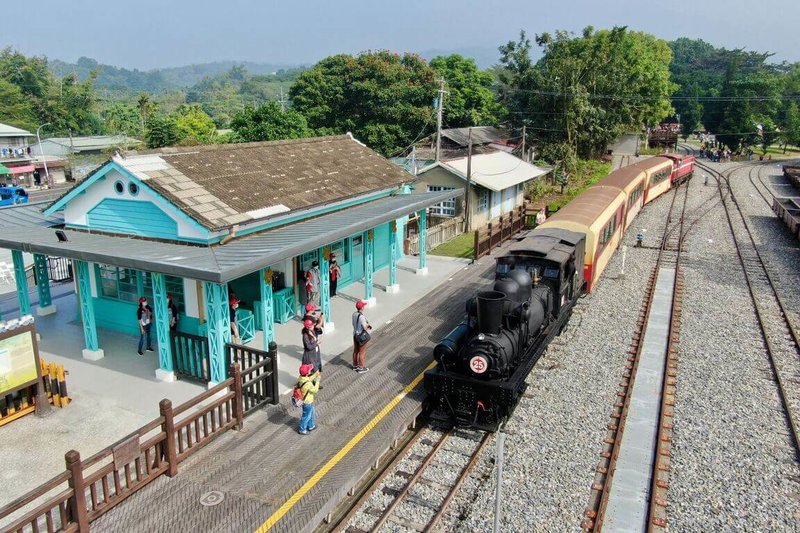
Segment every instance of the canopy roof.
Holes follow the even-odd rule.
[[[461,189],[442,192],[392,196],[304,221],[236,239],[224,245],[200,246],[116,236],[63,229],[69,241],[60,243],[53,229],[61,222],[60,218],[43,216],[41,204],[0,209],[0,247],[28,252],[101,263],[219,283],[224,283],[273,264],[367,230],[464,193]]]
[[[528,163],[509,153],[500,151],[484,154],[473,155],[471,163],[471,182],[497,192],[544,175],[553,169],[538,167]],[[458,175],[463,179],[466,179],[468,158],[464,157],[443,162],[442,166]]]

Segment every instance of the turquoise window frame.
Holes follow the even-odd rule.
[[[152,277],[149,272],[143,272],[116,266],[95,263],[95,275],[97,283],[98,297],[105,299],[129,303],[137,304],[140,297],[144,296],[153,301],[153,292]],[[185,300],[182,278],[175,277],[166,275],[165,280],[167,293],[171,294],[179,312],[185,312]]]

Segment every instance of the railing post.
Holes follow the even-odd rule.
[[[166,438],[164,442],[165,454],[169,467],[166,473],[168,477],[174,477],[177,473],[177,459],[176,438],[172,402],[168,399],[162,399],[159,404],[160,414],[164,419],[162,426],[162,431],[166,433]]]
[[[243,396],[242,377],[240,364],[236,363],[232,363],[230,369],[230,374],[233,379],[235,408],[235,414],[237,422],[236,426],[239,431],[243,428],[244,415]]]
[[[476,229],[474,232],[474,260],[477,261],[481,256],[479,252],[479,230]]]
[[[271,404],[276,405],[279,403],[279,388],[278,357],[277,342],[270,342],[269,347],[269,356],[271,360],[271,390],[270,397]]]
[[[79,532],[89,533],[89,523],[87,510],[85,489],[81,459],[78,451],[70,450],[65,455],[66,467],[70,474],[69,486],[73,491],[73,496],[69,499],[70,511],[70,519],[73,523],[77,523]]]

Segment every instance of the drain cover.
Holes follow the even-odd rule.
[[[223,501],[225,497],[224,493],[217,491],[211,491],[203,494],[200,498],[200,504],[204,506],[215,506],[219,504]]]

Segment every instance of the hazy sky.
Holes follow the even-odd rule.
[[[0,46],[11,46],[27,54],[41,54],[71,62],[84,55],[108,64],[143,69],[222,60],[234,60],[292,64],[311,63],[333,53],[381,49],[416,51],[482,48],[486,51],[516,37],[521,28],[532,34],[561,29],[577,31],[590,24],[601,29],[621,24],[668,39],[684,36],[702,38],[717,46],[775,52],[778,60],[800,61],[800,0],[716,0],[580,0],[501,2],[489,0],[407,0],[399,3],[376,0],[229,0],[223,1],[147,0],[125,1],[72,0],[42,0],[18,5],[0,27]]]

